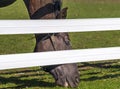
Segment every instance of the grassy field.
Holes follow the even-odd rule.
[[[120,81],[120,60],[114,60],[110,61],[93,62],[83,63],[79,63],[80,76],[81,82],[79,85],[80,86],[76,89],[120,89],[120,85],[119,87]],[[45,72],[39,69],[39,67],[34,67],[30,68],[20,69],[8,70],[0,71],[0,89],[70,89],[57,86],[55,86],[52,76]],[[99,18],[120,17],[120,1],[118,0],[68,0],[64,0],[63,7],[68,6],[68,19],[79,18]],[[105,47],[120,46],[120,31],[106,31],[104,32],[95,32],[75,33],[70,33],[70,36],[73,49],[94,48],[101,47]],[[34,35],[32,34],[28,34],[30,35],[0,35],[0,54],[24,53],[31,52],[33,51],[35,43]],[[22,1],[23,0],[18,0],[13,4],[11,5],[6,7],[0,8],[0,19],[29,19],[26,9]]]
[[[120,67],[119,63],[120,64],[119,60],[117,60],[115,61],[97,62],[83,63],[79,64],[80,78],[81,81],[78,88],[74,88],[77,89],[120,89],[120,85],[119,87],[120,81]],[[0,89],[72,89],[70,88],[65,88],[57,86],[55,86],[54,81],[51,75],[41,70],[37,67],[32,68],[20,69],[8,70],[0,71]]]
[[[118,0],[69,0],[69,2],[66,0],[64,0],[64,4],[62,5],[67,6],[69,7],[68,12],[69,12],[68,17],[69,18],[105,18],[116,17],[120,17],[120,1]]]

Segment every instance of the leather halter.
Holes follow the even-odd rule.
[[[55,13],[56,18],[58,14],[61,9],[61,0],[53,0],[53,3],[49,3],[49,4],[45,6],[45,9],[44,7],[37,10],[31,17],[31,19],[38,19],[40,17],[44,16],[44,14],[51,13]],[[50,39],[50,41],[54,50],[56,50],[54,43],[51,37],[51,36],[55,36],[59,33],[48,33],[46,34],[41,34],[39,35],[39,39],[37,40],[42,41],[43,41],[47,39]],[[43,10],[48,8],[49,10],[50,11],[46,12]],[[40,13],[41,13],[41,14],[40,15]]]
[[[56,49],[53,41],[51,37],[51,36],[55,36],[60,33],[47,33],[49,34],[45,34],[43,38],[40,40],[43,41],[47,39],[50,39],[50,41],[55,52],[56,50]]]

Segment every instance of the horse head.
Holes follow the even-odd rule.
[[[59,65],[47,66],[43,67],[43,69],[51,74],[52,74],[55,79],[55,83],[58,85],[66,87],[71,86],[69,87],[74,87],[78,86],[80,78],[78,77],[80,77],[79,74],[77,65],[76,63],[72,64],[74,63],[70,64],[65,64]],[[71,47],[68,33],[58,33],[57,38],[55,36],[54,40],[56,41],[54,41],[56,44],[56,49],[61,50],[59,45],[61,45],[62,49],[67,50],[67,49],[71,49]],[[59,11],[56,18],[59,19],[65,19],[67,15],[67,12],[68,8],[66,7]],[[61,38],[62,40],[63,38],[64,42],[60,41]],[[57,39],[58,37],[59,39],[59,40]]]
[[[65,19],[67,15],[67,7],[62,9],[61,8],[61,0],[24,0],[26,6],[30,16],[30,19]],[[69,87],[67,86],[73,87],[77,87],[79,83],[79,73],[78,68],[76,62],[75,64],[71,63],[73,64],[66,64],[56,65],[46,66],[42,67],[44,71],[49,72],[54,77],[55,81],[56,84],[62,86]],[[67,50],[71,49],[71,46],[68,33],[57,33],[53,35],[47,34],[35,34],[36,42],[36,43],[35,47],[34,52],[53,51],[58,50]],[[63,60],[65,59],[60,59]]]

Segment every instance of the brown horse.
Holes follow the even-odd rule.
[[[27,8],[31,19],[65,19],[67,15],[67,8],[63,8],[61,11],[61,0],[24,0],[25,4]],[[67,50],[71,49],[71,46],[69,37],[68,33],[49,33],[47,34],[35,34],[36,42],[36,43],[35,47],[34,52],[53,51],[58,50]],[[72,87],[76,87],[78,85],[79,81],[79,76],[77,64],[61,64],[63,65],[59,65],[47,66],[43,67],[43,69],[51,74],[52,74],[55,79],[56,84],[59,85],[67,87],[68,86]],[[60,59],[63,60],[65,59]]]

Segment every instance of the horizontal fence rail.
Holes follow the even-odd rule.
[[[72,63],[81,62],[96,61],[114,59],[120,59],[120,47],[111,47],[107,48],[101,48],[87,49],[75,50],[59,51],[49,52],[33,53],[15,54],[4,55],[0,55],[0,70],[16,68],[20,68],[36,66],[54,65],[59,64]],[[106,18],[108,19],[102,18],[104,19],[80,19],[70,20],[72,19],[66,20],[0,20],[0,35],[13,34],[25,34],[42,33],[48,33],[67,32],[76,32],[95,31],[101,31],[120,30],[120,18]]]
[[[39,66],[52,65],[61,64],[70,63],[83,62],[96,61],[101,60],[118,59],[120,58],[120,47],[115,47],[111,48],[101,48],[87,49],[75,50],[59,51],[49,52],[33,53],[18,54],[6,55],[1,55],[0,58],[0,70],[7,69],[16,68],[20,68],[34,66]]]
[[[66,32],[77,32],[94,31],[105,31],[116,30],[120,30],[120,18],[106,18],[108,19],[102,18],[104,19],[76,19],[72,20],[74,19],[58,20],[0,20],[0,34],[25,34],[42,33],[49,33]]]

